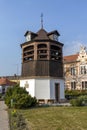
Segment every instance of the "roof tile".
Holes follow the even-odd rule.
[[[15,85],[16,83],[11,81],[6,78],[0,78],[0,83],[1,87],[3,85],[12,86],[10,85]]]
[[[80,54],[76,54],[74,55],[64,56],[63,60],[64,58],[64,62],[72,62],[76,61],[79,55]]]

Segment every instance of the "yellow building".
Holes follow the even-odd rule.
[[[79,53],[73,55],[65,56],[64,57],[64,68],[65,84],[65,89],[73,90],[77,89],[75,90],[86,90],[87,88],[87,55],[86,48],[82,46],[81,45]]]

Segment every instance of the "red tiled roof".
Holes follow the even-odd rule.
[[[65,63],[69,62],[73,62],[76,61],[79,55],[80,54],[76,54],[74,55],[64,56],[63,59]]]
[[[0,85],[6,85],[9,86],[17,84],[16,83],[11,81],[6,78],[0,78]]]

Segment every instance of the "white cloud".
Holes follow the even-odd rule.
[[[86,48],[87,45],[84,43],[77,41],[74,41],[70,42],[66,42],[64,45],[63,51],[63,55],[70,55],[78,53],[80,49],[80,46],[85,46]]]

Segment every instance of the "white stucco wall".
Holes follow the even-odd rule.
[[[0,86],[0,93],[2,93],[2,86]]]
[[[35,90],[35,94],[37,99],[50,99],[50,80],[48,79],[36,79],[35,83],[36,89]]]
[[[25,89],[29,92],[30,95],[34,97],[34,96],[38,99],[55,99],[55,83],[59,83],[60,85],[60,99],[64,99],[64,80],[60,79],[28,79],[24,80],[20,80],[20,87],[25,87],[26,81],[29,85],[29,87]]]
[[[20,80],[20,87],[25,87],[26,81],[29,85],[28,89],[27,87],[26,89],[33,98],[35,95],[35,79],[27,79],[25,80]]]

